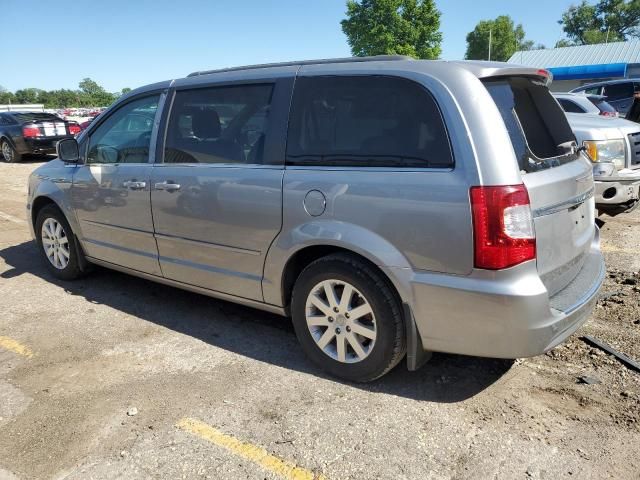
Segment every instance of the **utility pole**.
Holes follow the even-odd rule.
[[[492,39],[492,29],[490,28],[489,34],[489,38],[488,55],[488,61],[492,60],[491,59],[491,55]]]
[[[608,44],[609,36],[610,32],[610,28],[609,25],[607,29],[606,42],[604,43]]]

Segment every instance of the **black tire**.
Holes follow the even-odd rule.
[[[82,256],[83,254],[75,236],[67,220],[60,210],[55,205],[47,205],[40,210],[37,216],[35,227],[35,235],[38,246],[46,266],[54,277],[67,281],[76,279],[82,276],[84,272],[82,266],[87,263]],[[49,219],[53,219],[61,226],[67,241],[69,257],[65,268],[57,268],[48,257],[45,251],[42,232],[43,224]]]
[[[394,289],[386,277],[370,265],[354,256],[346,254],[333,254],[314,261],[303,270],[296,281],[292,294],[291,311],[296,335],[304,351],[313,362],[332,375],[349,381],[360,382],[367,382],[377,379],[389,371],[400,362],[406,351],[405,329],[401,306]],[[320,282],[331,279],[346,282],[362,293],[371,307],[375,318],[377,335],[372,348],[365,358],[354,363],[341,362],[325,353],[316,342],[307,325],[306,314],[307,297]]]
[[[22,155],[17,152],[11,145],[7,140],[3,140],[0,144],[0,153],[4,159],[5,162],[12,163],[19,163],[22,159]]]

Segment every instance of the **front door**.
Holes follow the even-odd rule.
[[[162,163],[155,164],[151,179],[151,194],[153,217],[161,267],[164,277],[216,291],[261,301],[264,259],[271,243],[280,230],[282,221],[282,188],[286,110],[277,108],[277,104],[288,105],[288,101],[279,102],[290,95],[290,82],[272,82],[183,89],[177,87],[168,123]]]
[[[147,273],[161,275],[158,260],[157,248],[154,240],[150,201],[150,176],[152,167],[150,162],[151,140],[159,113],[160,93],[130,101],[111,113],[90,134],[85,151],[85,162],[74,175],[72,190],[72,200],[79,222],[83,247],[87,256]]]

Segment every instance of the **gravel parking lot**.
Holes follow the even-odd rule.
[[[377,382],[367,385],[344,384],[326,376],[304,359],[289,320],[103,269],[78,282],[64,283],[49,276],[28,233],[25,209],[27,175],[42,162],[33,158],[21,164],[0,164],[0,288],[0,479],[287,478],[368,479],[465,478],[640,478],[640,374],[580,340],[580,335],[593,335],[637,360],[640,353],[640,211],[606,220],[601,232],[609,273],[593,318],[568,343],[543,356],[514,362],[438,354],[418,372],[407,372],[403,364]],[[593,377],[595,384],[580,382],[582,376]]]

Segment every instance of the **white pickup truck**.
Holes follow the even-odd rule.
[[[606,213],[612,216],[629,211],[637,207],[640,203],[640,124],[611,116],[605,116],[585,95],[571,94],[553,94],[564,110],[579,145],[585,148],[594,163],[593,170],[596,188],[595,195],[595,202],[599,213]],[[570,108],[566,108],[570,100]]]

